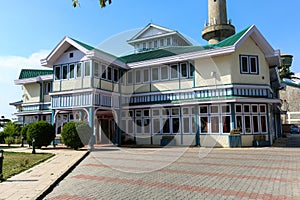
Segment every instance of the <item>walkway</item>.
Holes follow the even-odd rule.
[[[66,149],[54,149],[46,148],[48,149],[41,150],[37,149],[35,153],[51,153],[55,154],[55,156],[44,162],[34,167],[11,178],[4,182],[0,183],[0,199],[11,199],[15,200],[24,199],[36,199],[42,194],[53,184],[66,172],[85,155],[88,151],[77,151]],[[4,151],[25,152],[31,152],[31,149],[25,148],[17,148],[15,149],[7,149]]]
[[[224,149],[194,148],[185,148],[181,147],[171,148],[131,148],[101,147],[90,153],[90,155],[45,198],[52,200],[81,199],[81,200],[104,199],[223,199],[264,199],[268,200],[279,199],[300,200],[300,148],[280,148],[276,147],[262,148]]]

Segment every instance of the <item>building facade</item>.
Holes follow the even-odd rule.
[[[56,132],[59,137],[63,123],[74,120],[86,120],[94,130],[94,143],[108,143],[121,144],[121,138],[125,136],[133,139],[137,144],[160,145],[163,138],[171,138],[174,145],[188,145],[230,147],[230,132],[240,132],[241,146],[252,146],[257,137],[264,138],[269,146],[281,134],[280,105],[279,90],[281,86],[277,68],[280,64],[280,51],[275,51],[255,26],[251,26],[217,43],[200,46],[194,46],[179,32],[153,24],[149,24],[141,31],[127,42],[135,48],[135,53],[121,57],[117,57],[74,39],[66,37],[54,48],[47,58],[41,60],[41,64],[53,71],[53,75],[44,83],[43,75],[33,78],[32,82],[20,78],[15,84],[21,84],[25,88],[30,88],[37,93],[24,91],[22,110],[17,114],[24,117],[26,123],[27,116],[42,116],[50,117],[50,121],[56,126]],[[41,95],[45,83],[51,82],[51,92],[45,96]],[[37,112],[30,110],[36,105],[43,105],[47,108],[45,112],[41,110]],[[29,98],[32,103],[24,99],[27,93],[36,94]]]
[[[20,74],[19,79],[15,80],[15,84],[22,86],[23,93],[20,101],[9,104],[15,106],[17,110],[16,116],[18,117],[18,121],[20,125],[24,125],[33,123],[37,121],[43,120],[51,123],[51,101],[50,92],[52,92],[53,76],[53,70],[45,70],[27,69],[23,69]]]

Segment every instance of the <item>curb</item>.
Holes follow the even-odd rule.
[[[45,198],[48,194],[52,192],[55,187],[67,176],[84,160],[90,153],[90,151],[88,151],[77,161],[65,172],[55,181],[41,194],[35,199],[40,200],[41,200]]]

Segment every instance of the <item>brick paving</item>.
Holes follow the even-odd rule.
[[[230,149],[185,148],[181,147],[167,148],[133,148],[99,147],[94,151],[67,177],[45,198],[54,200],[59,199],[75,199],[82,200],[105,199],[223,199],[283,199],[300,200],[300,149],[296,148],[254,148]]]

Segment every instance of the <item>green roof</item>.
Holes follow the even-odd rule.
[[[120,59],[115,56],[111,54],[96,48],[87,44],[72,38],[69,39],[71,39],[78,44],[90,51],[95,50],[104,54],[112,57],[119,60]]]
[[[25,79],[32,78],[45,75],[49,75],[53,74],[53,70],[45,70],[29,69],[22,69],[20,74],[19,79]]]
[[[138,53],[133,54],[121,57],[119,59],[124,62],[127,63],[139,62],[148,60],[155,59],[172,56],[177,55],[205,50],[209,49],[213,49],[220,48],[228,46],[232,46],[248,31],[250,27],[247,27],[247,28],[216,44],[201,46],[178,46],[168,47],[160,49],[152,50],[144,52]]]
[[[216,48],[220,47],[233,46],[247,31],[252,27],[250,26],[241,31],[227,38],[216,44],[211,45],[209,45],[214,47]]]

